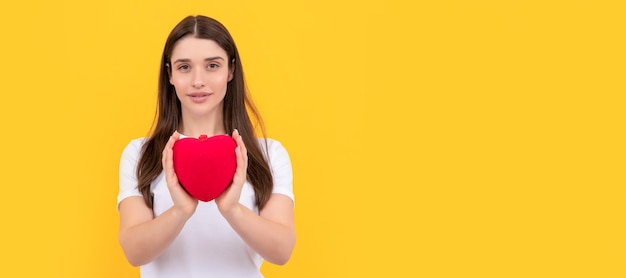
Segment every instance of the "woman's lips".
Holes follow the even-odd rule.
[[[208,99],[210,95],[212,95],[211,93],[199,92],[189,93],[188,95],[194,103],[200,103],[204,102]]]

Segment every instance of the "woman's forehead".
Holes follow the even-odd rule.
[[[227,59],[227,53],[214,40],[199,38],[191,36],[187,36],[179,40],[175,45],[172,52],[171,59],[173,61],[178,59],[203,60],[210,57],[220,57],[225,60]]]

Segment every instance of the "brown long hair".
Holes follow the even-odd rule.
[[[262,120],[247,92],[241,60],[235,43],[229,32],[220,22],[208,17],[199,15],[186,17],[173,28],[166,41],[160,66],[156,123],[153,131],[143,146],[137,169],[138,187],[148,207],[153,208],[153,200],[150,185],[162,171],[161,156],[166,143],[173,132],[177,130],[182,119],[181,104],[176,95],[174,87],[169,81],[169,66],[172,52],[177,41],[184,37],[192,35],[197,38],[213,40],[227,53],[230,67],[233,72],[233,78],[229,82],[223,104],[223,122],[226,132],[232,132],[236,127],[239,131],[248,150],[248,159],[247,178],[254,188],[257,208],[262,209],[269,199],[273,185],[273,180],[268,162],[263,154],[247,109],[251,112],[260,128],[264,139],[266,138]]]

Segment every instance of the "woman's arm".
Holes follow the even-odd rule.
[[[267,261],[274,264],[282,265],[288,262],[296,242],[296,233],[294,228],[293,213],[293,201],[287,196],[280,194],[273,194],[259,215],[256,214],[246,207],[240,204],[234,210],[223,214],[228,222],[244,241]]]
[[[281,265],[286,263],[289,259],[295,246],[294,209],[293,201],[287,196],[280,194],[273,194],[258,215],[243,205],[239,201],[243,185],[246,180],[247,160],[247,151],[239,133],[236,129],[232,134],[238,146],[236,150],[237,160],[237,168],[231,185],[215,200],[221,213],[231,226],[247,244],[263,257],[268,262]]]
[[[145,203],[142,197],[130,197],[123,200],[119,205],[120,220],[119,241],[127,259],[131,265],[138,266],[146,264],[150,262],[160,255],[173,241],[181,231],[190,215],[179,212],[173,207],[169,209],[154,219],[153,212]]]
[[[269,200],[259,215],[258,215],[246,207],[240,204],[230,211],[221,212],[231,226],[241,237],[244,241],[267,261],[274,264],[283,265],[289,260],[295,245],[296,238],[294,224],[293,201],[287,196],[280,194],[272,194]]]
[[[121,201],[119,206],[120,220],[119,241],[129,263],[134,266],[144,265],[150,262],[160,255],[174,240],[178,235],[186,222],[194,214],[199,201],[188,195],[180,185],[173,168],[172,149],[175,141],[180,137],[176,131],[168,141],[162,155],[162,163],[165,174],[166,183],[174,204],[171,208],[155,218],[152,210],[145,203],[142,197],[129,197]]]

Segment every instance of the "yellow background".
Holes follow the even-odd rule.
[[[117,241],[118,215],[116,209],[119,156],[130,139],[146,135],[154,115],[158,65],[165,38],[173,26],[188,13],[213,16],[228,27],[239,46],[249,86],[267,124],[269,136],[280,140],[290,152],[295,177],[297,245],[290,262],[282,267],[263,265],[266,277],[626,277],[625,174],[625,9],[623,1],[452,1],[123,1],[3,1],[0,8],[2,80],[0,107],[1,134],[0,277],[138,277],[138,271],[126,262]]]

